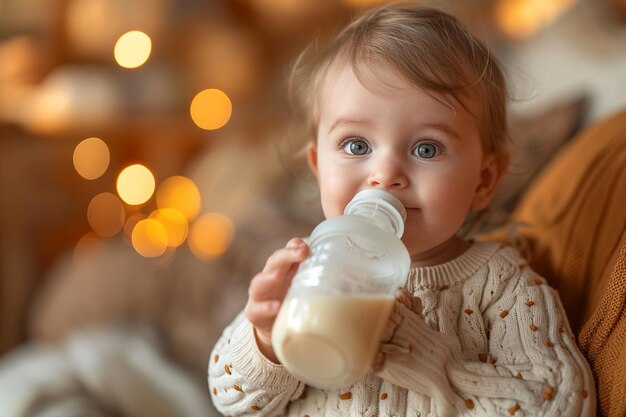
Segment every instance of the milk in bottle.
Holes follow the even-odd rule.
[[[272,329],[272,344],[278,359],[294,376],[310,385],[322,388],[340,387],[355,382],[368,371],[379,344],[382,331],[387,322],[393,306],[396,289],[405,284],[410,264],[410,257],[400,238],[403,234],[406,212],[401,202],[389,193],[379,190],[365,190],[358,193],[347,206],[343,215],[325,220],[314,229],[309,239],[310,256],[300,264]]]

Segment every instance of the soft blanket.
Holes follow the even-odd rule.
[[[81,416],[104,417],[203,417],[215,415],[207,395],[206,387],[192,379],[184,371],[161,354],[157,339],[151,331],[145,327],[119,328],[85,330],[72,334],[62,345],[52,346],[32,344],[22,346],[4,356],[0,361],[0,416],[5,417],[76,417]]]

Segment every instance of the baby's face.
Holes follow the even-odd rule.
[[[476,122],[459,104],[455,110],[441,98],[437,99],[403,80],[390,67],[374,66],[371,71],[364,71],[358,79],[349,64],[330,72],[320,92],[318,134],[316,143],[309,148],[309,161],[320,185],[322,206],[326,218],[342,214],[346,205],[359,190],[375,188],[389,191],[403,202],[408,213],[403,240],[414,260],[426,259],[432,251],[444,251],[464,222],[470,210],[483,208],[487,203],[480,189],[484,182],[486,164]]]

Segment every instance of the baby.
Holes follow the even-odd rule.
[[[505,81],[500,68],[487,49],[453,17],[440,11],[416,5],[394,5],[366,11],[343,30],[329,49],[310,63],[303,54],[294,71],[302,107],[311,131],[307,150],[308,162],[319,184],[323,211],[326,217],[341,215],[347,203],[362,189],[385,189],[403,202],[408,214],[402,239],[411,256],[412,265],[405,288],[399,291],[396,304],[371,371],[352,386],[324,390],[306,386],[280,365],[271,342],[271,328],[295,271],[309,252],[304,240],[296,238],[270,256],[263,270],[251,280],[247,308],[228,326],[212,352],[209,365],[209,384],[215,406],[225,415],[294,416],[346,415],[359,416],[591,416],[595,414],[594,384],[589,368],[578,348],[557,295],[512,248],[464,238],[458,231],[476,214],[487,207],[508,164]]]

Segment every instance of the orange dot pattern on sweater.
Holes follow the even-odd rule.
[[[544,343],[545,346],[551,348],[549,347],[553,347],[554,346],[552,342],[550,340],[546,340]]]
[[[466,407],[469,409],[473,409],[474,407],[474,402],[470,399],[466,399],[465,402]]]
[[[465,313],[469,315],[473,314],[473,310],[470,308],[466,308],[464,311]]]
[[[215,388],[214,386],[212,391],[215,396],[217,396],[217,391],[216,386]]]
[[[235,391],[243,392],[242,388],[238,385],[234,384],[236,385],[233,385],[233,389],[237,390]]]
[[[254,411],[258,411],[262,409],[258,406],[259,405],[254,404],[251,407],[251,409]]]
[[[230,367],[229,367],[227,363],[224,367],[225,372],[229,375],[232,375]]]
[[[519,404],[515,403],[517,404],[515,404],[507,409],[507,411],[510,415],[514,415],[520,408]]]
[[[504,318],[510,313],[506,310],[504,310],[500,312],[499,315],[502,318]]]
[[[530,300],[529,299],[526,303],[526,305],[530,307],[534,305],[535,304],[534,301]]]
[[[542,394],[542,398],[547,401],[552,400],[552,395],[555,391],[555,388],[551,386],[548,385]]]
[[[487,362],[487,358],[488,358],[487,354],[483,353],[479,353],[478,355],[479,361],[485,363],[483,362]]]
[[[518,372],[514,377],[517,379],[523,380],[523,378],[520,372]]]
[[[441,286],[440,289],[441,291],[449,289],[449,286],[446,284],[445,284]]]
[[[538,327],[535,325],[533,324],[529,326],[531,331],[533,331],[533,332],[537,331]]]
[[[386,400],[388,398],[388,394],[386,393],[382,393],[380,399],[382,400]]]
[[[219,355],[216,354],[214,357],[214,362],[217,363],[219,359]]]
[[[339,396],[341,400],[348,400],[352,398],[352,396],[351,392],[348,392],[344,393],[339,395]]]

